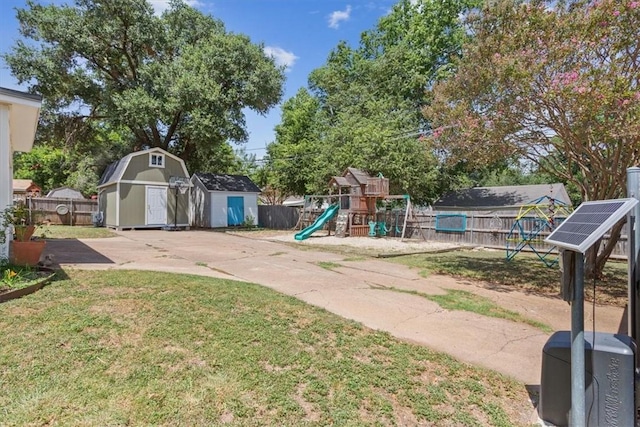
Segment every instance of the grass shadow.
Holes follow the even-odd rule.
[[[523,254],[509,261],[502,251],[457,251],[446,253],[413,255],[391,259],[389,261],[403,264],[420,270],[421,275],[426,277],[431,274],[444,274],[473,280],[475,286],[479,280],[484,287],[500,292],[511,292],[516,291],[548,297],[559,298],[560,286],[560,267],[547,267],[535,255]],[[606,265],[603,278],[592,282],[585,283],[585,300],[590,301],[594,300],[594,286],[596,303],[624,306],[627,296],[627,273],[626,264],[611,261]]]

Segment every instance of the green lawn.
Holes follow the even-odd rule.
[[[426,277],[431,274],[444,274],[472,279],[485,282],[504,290],[515,289],[538,294],[558,296],[560,289],[560,274],[559,267],[548,268],[534,255],[523,253],[510,261],[505,260],[505,251],[488,251],[457,251],[442,253],[411,255],[387,259],[387,261],[400,263],[420,270],[422,275]],[[603,278],[596,281],[596,301],[600,303],[624,306],[627,299],[627,266],[626,262],[609,261],[605,269]],[[585,295],[587,300],[592,300],[592,293],[593,282],[585,282]]]
[[[492,372],[463,364],[449,357],[369,329],[260,286],[201,277],[137,271],[70,271],[66,277],[27,297],[0,305],[0,329],[4,332],[0,355],[0,418],[2,425],[222,425],[417,425],[526,425],[532,410],[524,385]]]
[[[73,239],[96,238],[104,238],[117,236],[117,234],[107,228],[102,227],[82,226],[52,225],[42,226],[37,229],[35,235],[39,236],[44,233],[46,239]]]

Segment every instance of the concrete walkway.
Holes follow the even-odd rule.
[[[539,385],[542,349],[549,335],[536,328],[523,324],[464,312],[444,310],[436,304],[421,297],[389,289],[413,290],[431,294],[444,293],[446,289],[463,289],[490,298],[502,306],[547,324],[556,330],[570,330],[570,307],[563,300],[526,294],[505,288],[493,289],[478,283],[442,276],[420,277],[417,271],[397,264],[373,259],[349,261],[343,255],[316,251],[307,246],[300,249],[281,243],[207,231],[189,231],[134,230],[118,232],[118,237],[101,239],[71,240],[51,240],[47,250],[62,268],[100,269],[135,269],[185,273],[257,283],[294,297],[375,329],[386,331],[393,335],[449,354],[463,361],[495,370],[530,385]],[[596,307],[596,331],[619,332],[624,310],[615,307]],[[592,306],[587,304],[585,311],[585,327],[590,330],[593,321]],[[318,262],[337,263],[340,267],[329,269],[319,267]]]

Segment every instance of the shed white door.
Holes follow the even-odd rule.
[[[147,225],[166,225],[167,221],[167,189],[164,187],[146,187],[146,220]]]

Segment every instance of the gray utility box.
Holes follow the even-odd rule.
[[[591,427],[620,426],[634,426],[636,413],[634,393],[635,387],[635,344],[629,336],[617,334],[584,331],[585,345],[586,415],[587,425]],[[558,331],[551,336],[545,345],[543,350],[540,395],[538,414],[541,419],[557,426],[565,426],[569,424],[571,405],[571,331]]]

